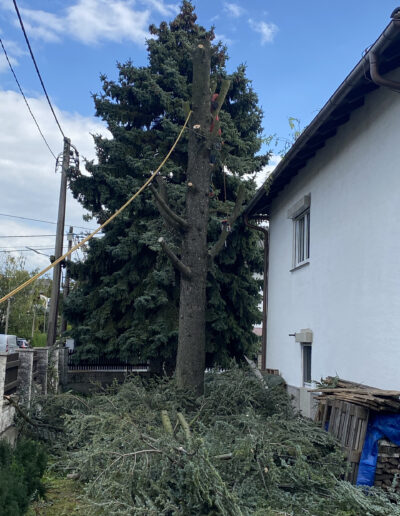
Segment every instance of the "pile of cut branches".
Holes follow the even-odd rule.
[[[53,445],[54,452],[58,454],[57,467],[66,474],[74,475],[84,487],[86,514],[195,516],[284,515],[400,515],[400,499],[393,493],[386,494],[378,489],[362,490],[340,480],[344,470],[343,457],[333,438],[311,422],[293,413],[282,385],[266,387],[248,371],[235,367],[224,373],[207,374],[205,395],[197,399],[190,393],[178,389],[172,379],[146,380],[134,377],[121,386],[115,385],[88,398],[81,398],[68,393],[40,401],[38,411],[31,417],[56,428],[63,426],[63,432],[57,432]]]

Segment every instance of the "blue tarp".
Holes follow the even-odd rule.
[[[371,413],[368,425],[360,462],[356,485],[363,485],[372,486],[374,483],[377,460],[378,452],[378,441],[384,437],[400,447],[400,414],[385,414]]]

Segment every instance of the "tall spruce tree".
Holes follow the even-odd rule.
[[[175,259],[181,256],[185,230],[180,220],[173,222],[167,207],[185,218],[185,198],[191,195],[195,186],[188,178],[188,153],[192,137],[192,160],[206,152],[209,181],[204,195],[209,211],[206,244],[212,257],[209,261],[206,294],[206,365],[226,364],[230,357],[241,357],[255,349],[256,340],[251,327],[262,318],[258,308],[260,282],[254,276],[262,271],[262,252],[258,234],[247,229],[239,215],[241,202],[248,200],[254,193],[255,183],[247,175],[259,171],[268,161],[268,155],[256,155],[260,149],[262,113],[243,65],[228,77],[225,64],[227,58],[226,49],[221,43],[209,45],[215,35],[197,24],[193,6],[184,0],[179,14],[171,23],[149,28],[154,37],[147,42],[149,65],[137,68],[130,62],[118,65],[119,75],[118,82],[102,76],[103,92],[94,96],[96,114],[106,122],[112,139],[95,136],[98,163],[87,163],[87,174],[71,173],[69,182],[74,195],[99,223],[103,222],[139,188],[169,150],[185,120],[185,110],[192,101],[193,54],[198,45],[209,47],[211,76],[207,79],[212,89],[218,92],[229,83],[229,89],[219,115],[221,135],[211,106],[212,92],[208,94],[208,121],[198,125],[192,119],[186,132],[158,178],[156,187],[148,188],[116,219],[106,227],[102,238],[90,241],[85,262],[71,266],[77,286],[70,295],[65,309],[81,358],[116,357],[128,360],[151,360],[154,369],[174,370],[177,351],[181,273]],[[168,256],[174,254],[175,268]]]

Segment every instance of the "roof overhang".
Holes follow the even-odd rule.
[[[334,136],[340,126],[348,121],[352,112],[364,104],[365,96],[372,91],[380,87],[372,81],[369,69],[370,52],[379,56],[379,74],[385,74],[400,66],[400,19],[395,10],[392,16],[396,15],[376,41],[365,54],[312,121],[303,131],[283,159],[276,167],[265,183],[257,192],[244,211],[246,217],[264,219],[268,217],[271,203],[281,190],[290,182],[325,143],[330,138]]]

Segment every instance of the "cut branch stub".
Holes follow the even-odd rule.
[[[232,213],[230,217],[229,217],[225,226],[222,230],[220,235],[217,241],[214,245],[209,252],[209,256],[213,259],[221,252],[224,246],[227,239],[229,233],[228,226],[232,227],[234,223],[240,215],[245,194],[245,190],[243,185],[240,185],[237,196],[235,205]]]
[[[212,136],[217,135],[220,128],[220,122],[219,124],[218,116],[224,102],[230,86],[230,80],[224,79],[221,86],[220,92],[216,100],[217,104],[216,109],[212,110],[213,124]]]
[[[188,227],[188,223],[184,219],[178,215],[172,210],[164,199],[166,196],[166,192],[161,191],[162,195],[160,195],[155,187],[151,183],[149,187],[153,195],[154,195],[157,207],[165,221],[168,225],[180,231],[187,231]]]
[[[189,280],[192,278],[192,274],[191,269],[184,264],[167,245],[161,236],[158,240],[164,252],[166,253],[172,264],[185,278],[185,279]]]

